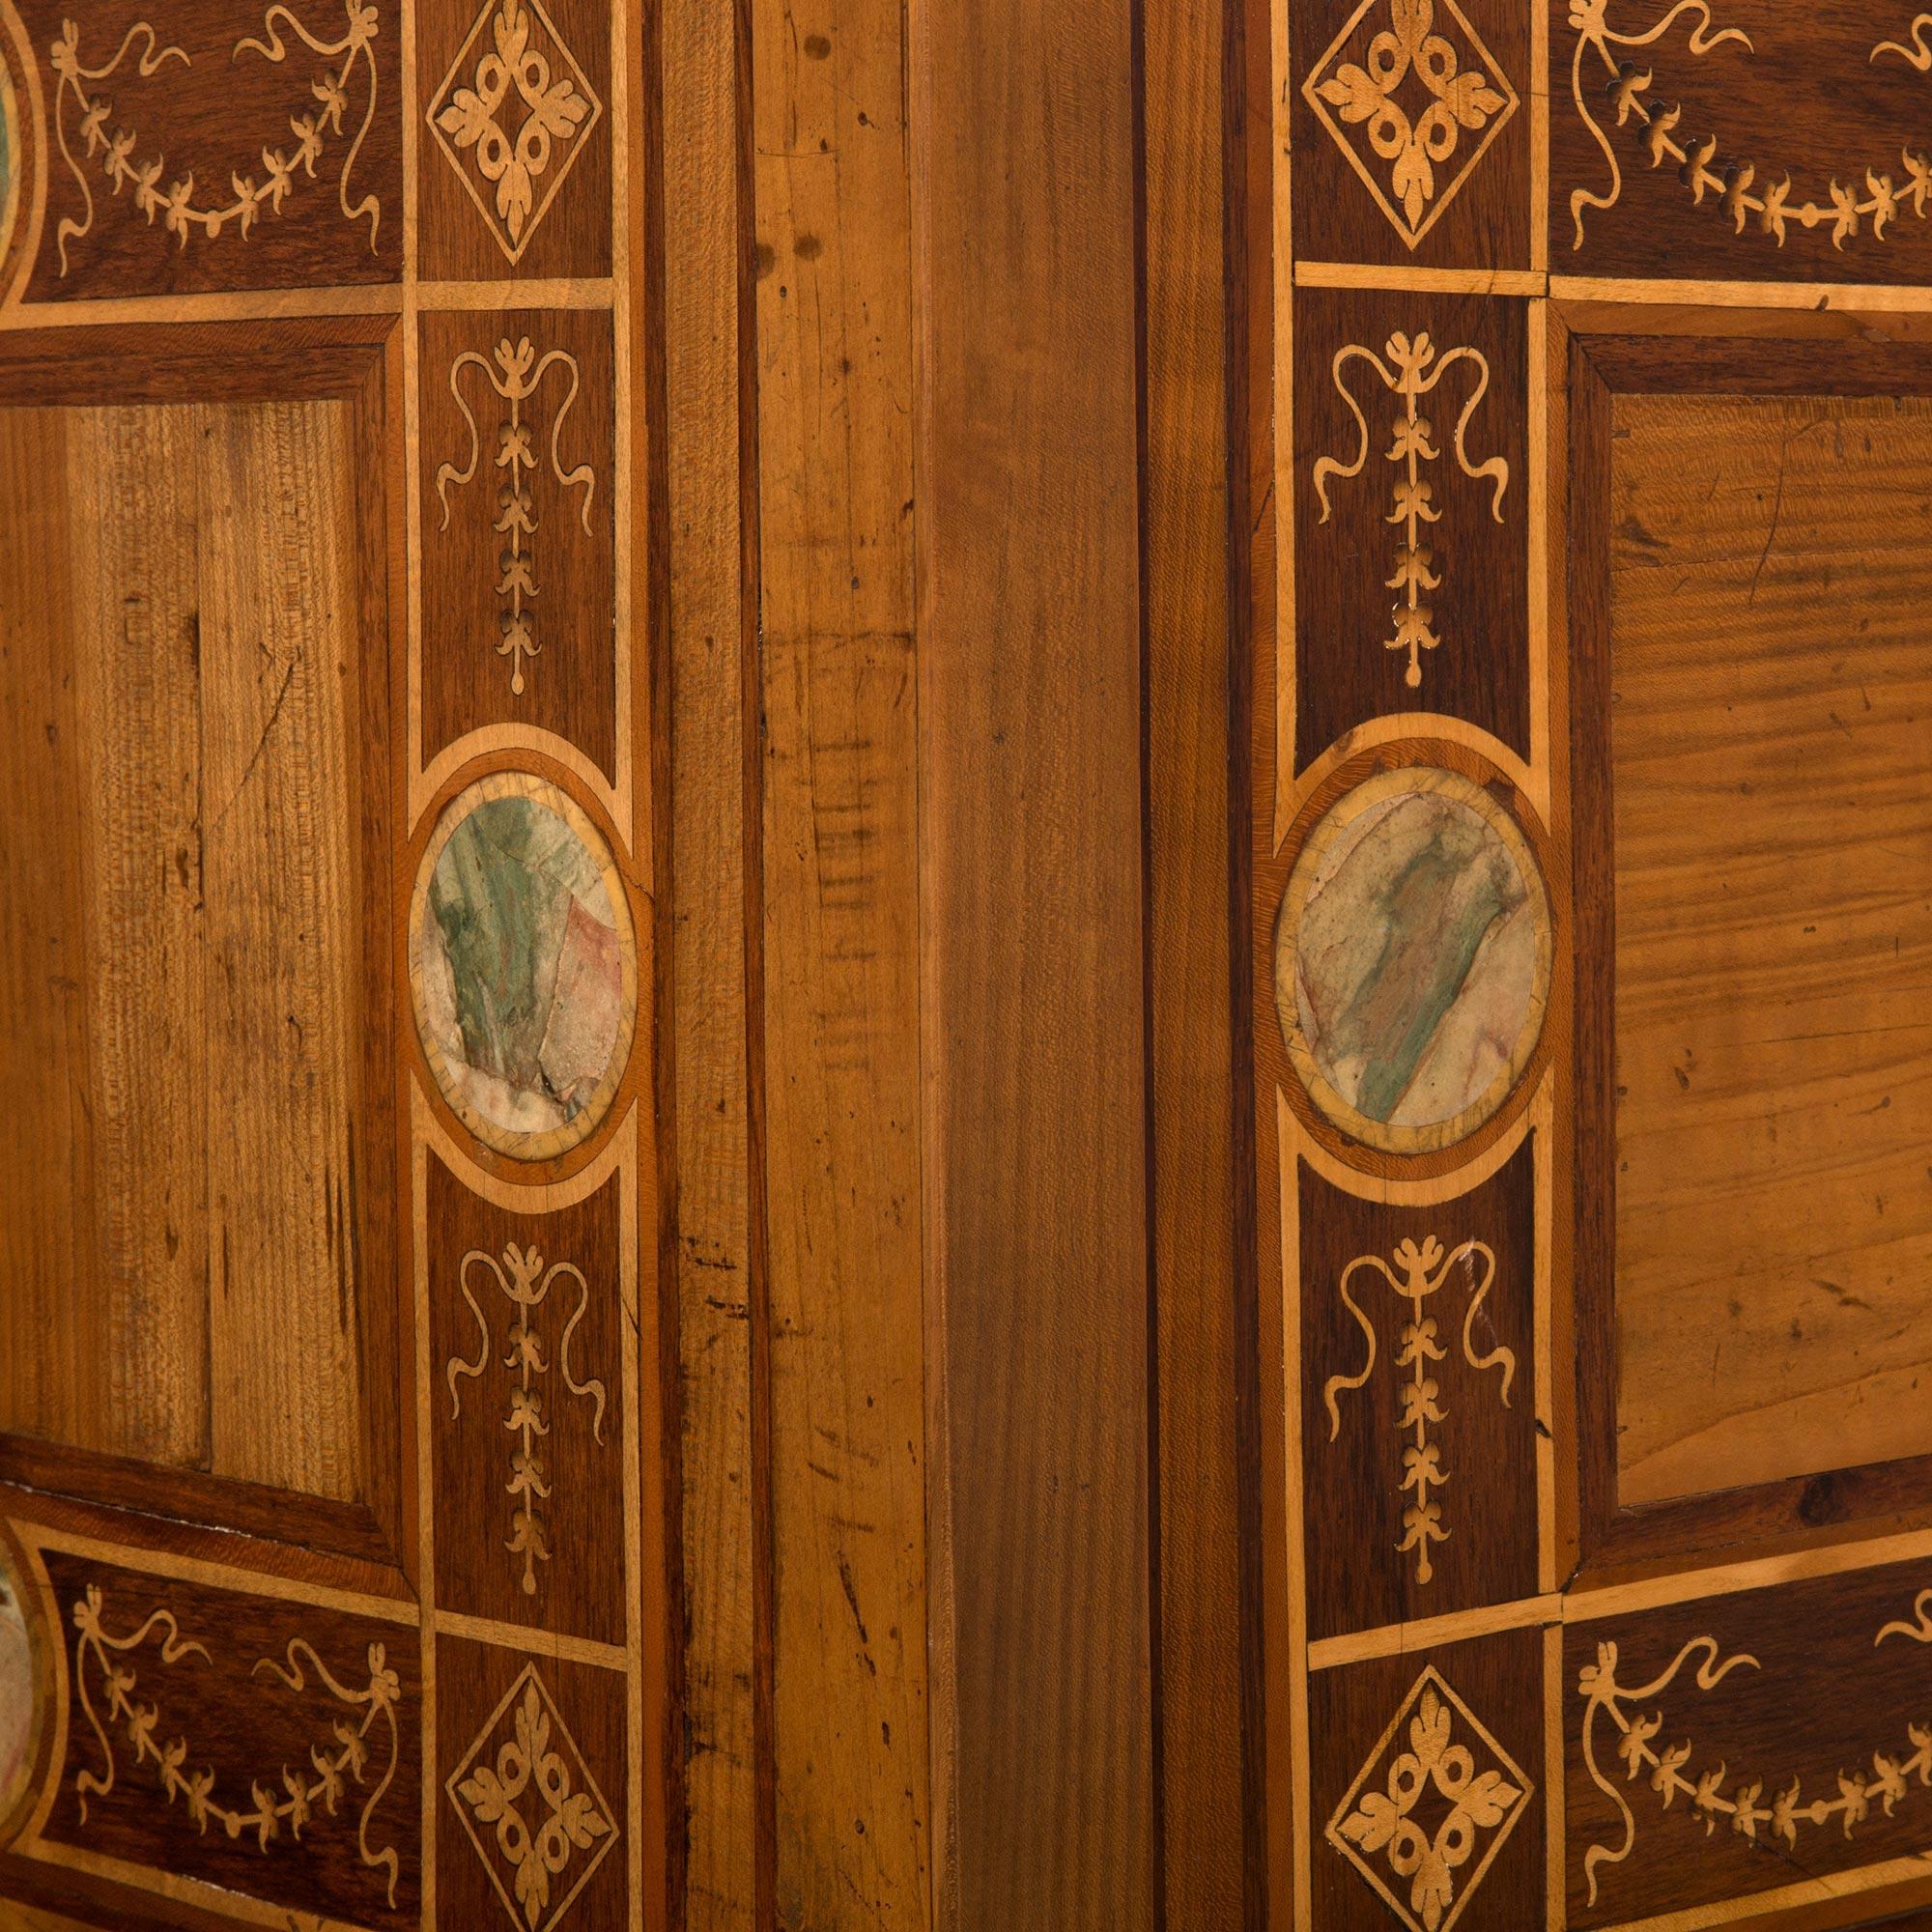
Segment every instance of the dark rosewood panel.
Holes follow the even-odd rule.
[[[1460,1932],[1517,1932],[1543,1921],[1546,1876],[1541,1632],[1525,1630],[1317,1672],[1309,1683],[1314,1932],[1386,1932],[1393,1923],[1412,1929],[1452,1925]]]
[[[616,681],[614,645],[612,343],[610,316],[600,311],[425,314],[421,324],[423,762],[469,730],[499,724],[545,729],[572,743],[607,774],[614,774]]]
[[[1563,1677],[1569,1920],[1576,1927],[1622,1924],[1924,1852],[1932,1804],[1932,1567],[1922,1561],[1574,1625],[1565,1633]]]
[[[1304,767],[1349,729],[1389,713],[1426,711],[1462,718],[1528,754],[1526,365],[1526,303],[1507,299],[1386,292],[1298,289],[1294,298],[1294,525],[1296,768]]]
[[[1290,0],[1291,142],[1294,157],[1293,238],[1296,259],[1486,269],[1529,269],[1530,234],[1530,12],[1509,0],[1365,0],[1353,7],[1331,0]]]
[[[1550,119],[1549,267],[1553,271],[1607,276],[1922,283],[1932,276],[1932,142],[1925,131],[1932,99],[1932,48],[1906,0],[1822,0],[1799,9],[1765,0],[1711,0],[1674,10],[1662,0],[1550,0]]]
[[[421,1692],[418,1634],[411,1627],[190,1584],[52,1550],[43,1557],[64,1630],[69,1706],[67,1752],[45,1838],[80,1851],[199,1881],[289,1907],[376,1927],[414,1923],[419,1889]]]
[[[1301,1366],[1309,1628],[1313,1639],[1527,1597],[1537,1588],[1533,1141],[1527,1139],[1501,1170],[1465,1196],[1426,1208],[1396,1208],[1345,1194],[1304,1165],[1300,1173]]]
[[[622,1353],[627,1333],[621,1304],[619,1179],[614,1176],[579,1206],[544,1214],[511,1214],[470,1194],[430,1153],[427,1210],[437,1584],[440,1607],[617,1645],[626,1641]]]
[[[48,124],[46,220],[27,295],[42,300],[392,281],[402,275],[401,35],[397,0],[303,0],[271,8],[256,0],[112,0],[77,9],[67,0],[21,0],[19,12],[40,65]]]
[[[510,1922],[533,1932],[567,1924],[573,1932],[623,1932],[629,1918],[628,1774],[625,1742],[626,1679],[594,1666],[443,1636],[437,1643],[438,1713],[437,1865],[439,1923],[476,1929]]]
[[[421,274],[428,279],[469,279],[608,276],[612,263],[611,8],[599,0],[421,0],[416,12]]]

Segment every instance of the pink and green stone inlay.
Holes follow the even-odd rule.
[[[1550,973],[1548,901],[1524,840],[1480,789],[1459,775],[1428,768],[1374,780],[1344,798],[1318,826],[1297,865],[1277,942],[1277,998],[1291,1051],[1323,1112],[1357,1137],[1396,1151],[1413,1151],[1472,1130],[1504,1102],[1536,1043]]]
[[[628,1032],[623,938],[605,866],[567,818],[536,796],[516,793],[484,798],[458,817],[431,870],[415,937],[419,1023],[436,1070],[454,1108],[497,1146],[504,1136],[548,1136],[569,1127],[609,1097],[613,1062]]]

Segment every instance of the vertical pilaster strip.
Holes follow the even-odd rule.
[[[1147,1932],[1156,1922],[1151,1652],[1148,1290],[1140,543],[1133,7],[1120,0],[1059,13],[1011,0],[929,0],[913,59],[921,303],[919,699],[928,1281],[944,1311],[938,1364],[949,1435],[937,1515],[952,1542],[947,1778],[952,1803],[941,1923],[969,1932]]]
[[[1236,1396],[1237,1202],[1245,1183],[1234,1143],[1236,1098],[1230,846],[1247,828],[1230,817],[1246,751],[1236,759],[1230,700],[1231,423],[1224,174],[1228,10],[1180,0],[1144,0],[1142,11],[1145,454],[1143,552],[1151,1110],[1151,1305],[1155,1375],[1151,1461],[1159,1472],[1155,1587],[1162,1738],[1156,1759],[1167,1932],[1219,1932],[1241,1923],[1244,1889],[1244,1771],[1241,1724],[1241,1565]]]
[[[670,1079],[677,1183],[674,1232],[681,1393],[685,1774],[685,1921],[689,1932],[745,1932],[753,1922],[755,1791],[748,1087],[742,617],[737,26],[733,0],[664,0],[659,14],[664,234],[665,421],[669,568],[671,876],[659,886],[675,896],[670,953]]]
[[[916,660],[913,622],[912,327],[903,8],[899,0],[754,0],[752,18],[757,288],[763,956],[764,1169],[769,1286],[775,1905],[781,1926],[838,1923],[914,1932],[925,1924],[928,1886],[923,1317],[921,1271]]]

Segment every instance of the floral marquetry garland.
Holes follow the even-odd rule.
[[[1646,1683],[1629,1687],[1618,1682],[1619,1651],[1614,1641],[1599,1644],[1596,1662],[1581,1668],[1577,1689],[1586,1703],[1580,1730],[1583,1762],[1590,1778],[1614,1805],[1622,1825],[1620,1844],[1592,1843],[1583,1856],[1590,1904],[1597,1903],[1599,1866],[1623,1862],[1635,1845],[1635,1822],[1630,1804],[1598,1758],[1598,1722],[1605,1719],[1617,1732],[1613,1750],[1629,1785],[1642,1778],[1666,1811],[1681,1798],[1713,1836],[1720,1826],[1747,1839],[1798,1850],[1802,1827],[1836,1827],[1849,1839],[1877,1808],[1888,1819],[1915,1788],[1932,1788],[1932,1721],[1905,1723],[1908,1749],[1872,1749],[1870,1771],[1835,1772],[1833,1795],[1806,1798],[1800,1776],[1783,1784],[1756,1776],[1732,1774],[1727,1763],[1696,1768],[1692,1743],[1664,1741],[1664,1713],[1642,1708],[1668,1690],[1691,1659],[1700,1659],[1693,1679],[1699,1690],[1712,1691],[1735,1669],[1758,1670],[1757,1660],[1743,1653],[1724,1658],[1716,1639],[1706,1634],[1686,1643],[1667,1668]],[[1924,1644],[1932,1641],[1932,1590],[1918,1597],[1915,1623],[1890,1622],[1876,1634],[1875,1646],[1897,1634]]]
[[[163,1738],[160,1706],[137,1699],[138,1676],[127,1659],[159,1635],[158,1662],[165,1668],[191,1657],[212,1662],[206,1646],[184,1636],[172,1612],[157,1610],[127,1636],[112,1636],[103,1623],[104,1592],[92,1585],[71,1608],[76,1639],[73,1672],[74,1695],[105,1760],[102,1772],[81,1770],[74,1778],[81,1823],[87,1822],[89,1797],[108,1797],[116,1787],[116,1746],[109,1727],[123,1735],[137,1768],[151,1764],[167,1803],[183,1802],[188,1820],[204,1834],[213,1824],[231,1840],[252,1839],[265,1856],[284,1836],[297,1841],[319,1817],[334,1817],[354,1788],[363,1790],[379,1762],[370,1741],[387,1731],[386,1764],[361,1805],[356,1841],[363,1865],[386,1872],[388,1903],[394,1907],[401,1861],[395,1847],[370,1848],[371,1820],[396,1775],[400,1744],[397,1715],[402,1686],[380,1642],[368,1647],[369,1682],[360,1690],[337,1681],[305,1639],[291,1640],[284,1663],[263,1658],[254,1672],[269,1672],[293,1693],[306,1691],[310,1670],[348,1715],[332,1724],[332,1745],[316,1743],[305,1773],[281,1767],[278,1783],[268,1776],[251,1779],[247,1809],[225,1804],[215,1795],[217,1773],[212,1765],[194,1763],[186,1737]],[[94,1700],[97,1687],[104,1704],[98,1712]]]
[[[1572,89],[1578,116],[1601,148],[1611,173],[1606,193],[1579,187],[1571,193],[1575,249],[1583,245],[1585,209],[1610,209],[1622,196],[1621,163],[1598,114],[1630,130],[1653,170],[1671,161],[1696,207],[1712,206],[1727,219],[1740,237],[1751,226],[1784,247],[1790,228],[1828,228],[1834,250],[1861,235],[1869,221],[1871,240],[1883,242],[1889,226],[1907,213],[1924,220],[1932,194],[1932,156],[1901,145],[1896,177],[1889,162],[1852,169],[1850,186],[1832,178],[1825,197],[1797,197],[1789,172],[1759,171],[1752,160],[1721,156],[1717,136],[1680,134],[1685,106],[1649,98],[1656,74],[1612,50],[1650,46],[1686,14],[1695,17],[1687,49],[1699,57],[1729,42],[1754,52],[1752,40],[1739,27],[1716,28],[1707,0],[1682,0],[1646,32],[1632,34],[1611,28],[1606,19],[1608,0],[1573,0],[1568,22],[1578,35],[1572,62]],[[1921,14],[1913,24],[1910,45],[1883,41],[1870,50],[1870,61],[1893,54],[1924,72],[1932,69],[1932,54],[1921,35],[1932,14]],[[1605,72],[1600,93],[1584,81],[1586,54],[1593,48]]]
[[[1446,1255],[1440,1241],[1431,1235],[1420,1244],[1405,1238],[1393,1252],[1394,1269],[1377,1254],[1357,1257],[1344,1269],[1339,1286],[1340,1297],[1362,1330],[1368,1346],[1368,1360],[1358,1375],[1330,1377],[1323,1391],[1334,1441],[1340,1433],[1339,1394],[1363,1388],[1374,1372],[1378,1350],[1376,1330],[1350,1293],[1351,1279],[1361,1270],[1376,1270],[1394,1293],[1409,1304],[1410,1318],[1402,1330],[1395,1363],[1409,1374],[1402,1389],[1400,1428],[1413,1438],[1403,1452],[1402,1492],[1414,1494],[1403,1515],[1404,1535],[1398,1553],[1415,1552],[1417,1583],[1428,1585],[1434,1575],[1431,1546],[1448,1540],[1442,1506],[1430,1492],[1448,1484],[1439,1440],[1430,1433],[1447,1422],[1440,1386],[1429,1369],[1447,1358],[1436,1321],[1424,1307],[1461,1268],[1469,1293],[1461,1331],[1463,1356],[1473,1371],[1501,1370],[1499,1399],[1506,1407],[1517,1364],[1514,1352],[1504,1346],[1478,1356],[1472,1327],[1495,1278],[1494,1253],[1483,1242],[1466,1239]]]
[[[377,111],[378,76],[372,46],[379,34],[378,8],[368,0],[345,0],[346,30],[332,42],[316,35],[281,3],[265,13],[262,38],[243,37],[233,53],[251,52],[276,65],[287,59],[284,26],[325,63],[310,86],[314,108],[289,118],[294,142],[260,149],[262,174],[230,172],[231,200],[210,204],[198,197],[195,169],[171,170],[163,154],[143,154],[137,130],[115,117],[114,99],[95,89],[117,74],[138,45],[133,74],[149,79],[170,63],[192,64],[181,46],[161,45],[151,23],[130,26],[112,59],[90,68],[80,56],[80,27],[70,18],[49,52],[58,82],[55,120],[60,149],[84,202],[84,218],[63,217],[56,231],[63,276],[69,271],[69,242],[91,234],[97,214],[91,182],[70,145],[67,109],[71,103],[85,158],[97,162],[118,199],[125,188],[151,227],[157,219],[183,249],[192,235],[215,241],[231,226],[245,240],[263,214],[280,215],[299,178],[313,180],[329,139],[345,133],[358,67],[366,77],[366,104],[343,161],[339,188],[340,212],[350,221],[368,216],[371,249],[376,248],[382,203],[372,192],[351,204],[350,181]]]
[[[1312,479],[1325,524],[1331,515],[1328,482],[1358,477],[1368,460],[1372,437],[1362,407],[1348,385],[1347,373],[1353,362],[1365,362],[1401,404],[1384,459],[1398,469],[1386,523],[1402,528],[1388,587],[1401,595],[1385,650],[1407,653],[1405,683],[1413,690],[1423,683],[1422,657],[1441,644],[1425,593],[1441,587],[1435,548],[1421,542],[1425,528],[1440,522],[1442,511],[1424,468],[1441,455],[1432,419],[1421,412],[1421,403],[1456,365],[1467,363],[1476,381],[1455,422],[1451,441],[1457,465],[1465,477],[1493,485],[1491,512],[1497,525],[1503,522],[1502,503],[1511,477],[1508,462],[1500,455],[1473,464],[1466,450],[1466,432],[1489,388],[1491,373],[1487,358],[1473,347],[1460,346],[1439,354],[1428,332],[1396,332],[1388,337],[1381,356],[1360,343],[1339,349],[1331,364],[1331,382],[1356,422],[1360,442],[1352,461],[1322,456],[1314,465]]]

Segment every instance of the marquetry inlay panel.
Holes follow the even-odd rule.
[[[443,1922],[477,1928],[515,1927],[524,1932],[619,1932],[627,1925],[623,1873],[629,1828],[624,1822],[629,1776],[623,1745],[621,1678],[600,1668],[444,1637],[438,1644],[440,1755],[448,1767],[437,1809],[439,1892]]]
[[[37,1556],[38,1586],[65,1635],[65,1750],[22,1850],[83,1873],[139,1865],[174,1874],[194,1888],[217,1888],[373,1928],[414,1923],[420,1882],[420,1678],[418,1634],[408,1624],[312,1609],[118,1566],[79,1551],[45,1548]]]
[[[1316,259],[1363,259],[1401,265],[1440,264],[1516,268],[1527,266],[1530,55],[1529,9],[1506,0],[1363,0],[1350,10],[1305,0],[1280,0],[1289,10],[1292,96],[1284,99],[1305,183],[1294,207],[1296,250]]]
[[[1325,1638],[1532,1595],[1538,1584],[1534,1305],[1534,1143],[1526,1138],[1490,1179],[1439,1207],[1403,1208],[1358,1202],[1303,1160],[1297,1187],[1303,1290],[1300,1324],[1304,1466],[1316,1494],[1349,1494],[1348,1511],[1312,1513],[1304,1548],[1311,1634]]]
[[[545,734],[575,747],[607,781],[618,755],[619,664],[615,631],[616,412],[609,319],[596,313],[514,311],[428,315],[422,322],[420,513],[426,573],[420,695],[423,759],[427,765],[469,737],[503,727]]]
[[[1861,0],[1797,14],[1760,0],[1551,0],[1550,266],[1583,273],[1905,283],[1922,281],[1932,257],[1932,149],[1922,133],[1932,68],[1923,15],[1893,0]]]
[[[626,1641],[625,1581],[627,1565],[624,1452],[630,1400],[622,1368],[626,1294],[624,1177],[614,1173],[573,1205],[525,1212],[471,1193],[440,1157],[425,1153],[425,1188],[438,1600],[448,1610],[614,1645]]]
[[[1528,8],[1427,0],[1273,8],[1269,336],[1246,372],[1254,402],[1253,603],[1253,963],[1262,1359],[1285,1363],[1284,1404],[1259,1427],[1271,1542],[1266,1678],[1289,1826],[1270,1884],[1296,1927],[1849,1925],[1932,1903],[1922,1808],[1932,1802],[1932,1592],[1931,1333],[1924,1321],[1928,1132],[1925,568],[1932,383],[1932,15],[1884,0],[1542,0]],[[1457,1817],[1455,1797],[1487,1770],[1526,1797],[1488,1874],[1480,1862],[1507,1805]]]
[[[597,0],[420,0],[417,10],[421,239],[425,272],[450,279],[608,275],[611,271],[611,13]]]
[[[402,216],[398,13],[392,0],[321,0],[266,7],[251,0],[120,0],[77,10],[64,0],[14,0],[28,39],[41,62],[47,162],[45,216],[30,294],[39,299],[395,280],[401,272]]]
[[[1311,1924],[1352,1932],[1483,1932],[1536,1923],[1544,1881],[1539,1634],[1512,1634],[1318,1672],[1311,1685],[1314,1816]]]
[[[1787,1886],[1795,1870],[1824,1876],[1922,1851],[1932,1793],[1932,1681],[1927,1675],[1932,1575],[1923,1561],[1579,1624],[1564,1634],[1564,1687],[1570,1813],[1568,1891],[1572,1924],[1619,1925],[1668,1904],[1679,1909]]]
[[[0,0],[0,492],[13,522],[0,556],[0,1072],[18,1101],[0,1116],[7,1226],[0,1294],[0,1920],[44,1906],[99,1924],[603,1929],[659,1922],[669,1895],[669,1655],[679,1617],[666,1598],[652,1026],[654,545],[662,527],[643,452],[664,447],[643,314],[655,315],[657,23],[628,0]]]
[[[1296,352],[1293,389],[1295,641],[1310,668],[1293,685],[1296,768],[1306,768],[1351,729],[1383,716],[1424,712],[1465,720],[1526,757],[1531,730],[1530,611],[1524,576],[1534,503],[1525,412],[1528,303],[1444,294],[1396,296],[1353,289],[1298,288],[1293,297]]]

